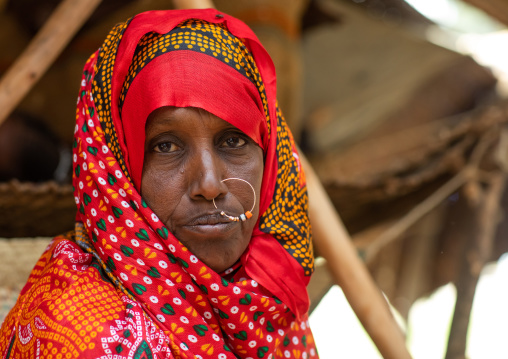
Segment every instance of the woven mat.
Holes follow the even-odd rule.
[[[2,323],[10,310],[14,305],[22,288],[22,286],[18,287],[0,287],[0,323]]]
[[[33,267],[49,243],[50,238],[22,238],[10,239],[0,238],[0,323],[2,322],[9,311],[15,303],[20,292],[24,286]]]

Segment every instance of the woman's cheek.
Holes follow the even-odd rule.
[[[143,173],[141,185],[141,195],[148,205],[161,220],[167,219],[174,209],[173,207],[176,201],[176,197],[177,187],[171,179],[172,178],[172,174],[153,167],[148,165]]]

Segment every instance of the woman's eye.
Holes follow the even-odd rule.
[[[156,152],[165,153],[175,152],[174,151],[178,150],[179,147],[173,143],[171,142],[166,142],[158,144],[154,147],[154,151]]]
[[[222,145],[224,147],[237,148],[242,146],[246,144],[246,140],[240,137],[235,137],[237,136],[233,137],[230,137],[225,140]]]

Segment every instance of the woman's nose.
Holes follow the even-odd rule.
[[[191,163],[191,168],[188,168],[191,182],[190,187],[190,197],[193,199],[199,199],[203,198],[209,201],[227,193],[227,186],[222,182],[222,171],[220,163],[220,159],[209,150],[202,150],[196,155],[194,160]]]

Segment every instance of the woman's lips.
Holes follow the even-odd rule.
[[[200,215],[194,218],[186,224],[187,226],[204,225],[214,225],[227,223],[231,223],[231,221],[217,212],[218,213],[206,214]]]
[[[219,213],[215,213],[209,214],[200,215],[192,219],[188,222],[186,224],[182,225],[182,229],[193,232],[203,235],[216,236],[225,235],[232,230],[235,229],[237,223],[230,220],[223,216]]]

